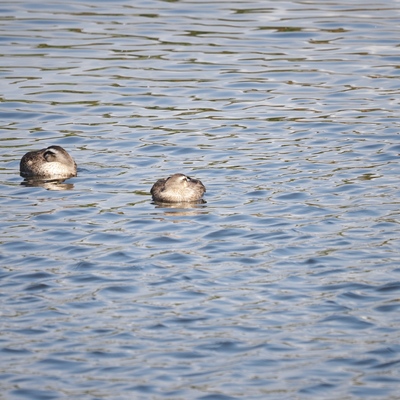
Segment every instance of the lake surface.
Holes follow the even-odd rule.
[[[166,1],[23,1],[3,1],[0,6],[1,245],[0,250],[0,390],[5,399],[377,399],[398,399],[400,388],[400,100],[400,1],[392,1]],[[59,185],[25,186],[19,174],[19,160],[26,152],[58,143],[69,151],[78,164],[78,176]],[[207,188],[206,204],[186,207],[160,207],[152,202],[149,191],[153,183],[178,171],[202,180]]]

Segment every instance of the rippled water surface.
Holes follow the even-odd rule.
[[[333,399],[398,398],[400,387],[400,265],[399,187],[400,3],[396,1],[194,1],[16,1],[3,1],[0,6],[1,247],[0,258],[0,390],[5,399]],[[52,145],[63,145],[78,163],[78,176],[61,184],[21,185],[18,160],[28,151]],[[152,203],[149,191],[154,181],[179,171],[202,180],[207,188],[204,205],[167,208]]]

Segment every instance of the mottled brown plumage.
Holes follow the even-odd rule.
[[[194,179],[182,174],[177,173],[165,179],[161,179],[156,182],[151,189],[151,193],[154,201],[159,202],[168,203],[191,202],[198,202],[206,191],[206,189],[200,180]]]
[[[77,175],[77,167],[75,162],[65,149],[55,145],[47,148],[26,153],[22,158],[20,162],[20,175],[25,178],[34,179],[66,179]]]

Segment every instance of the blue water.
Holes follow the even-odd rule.
[[[363,399],[397,399],[400,388],[400,310],[399,67],[400,3],[389,1],[252,1],[222,2],[178,1],[47,1],[40,3],[25,0],[0,4],[0,146],[0,219],[0,390],[5,399]],[[78,176],[58,185],[25,186],[19,174],[19,160],[26,152],[55,144],[65,147],[78,163]],[[153,205],[149,192],[154,181],[180,171],[203,181],[207,189],[206,204],[178,208]]]

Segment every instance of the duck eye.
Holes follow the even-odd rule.
[[[50,162],[52,160],[56,157],[56,153],[55,152],[51,150],[47,150],[44,154],[45,155],[43,155],[46,160]]]

